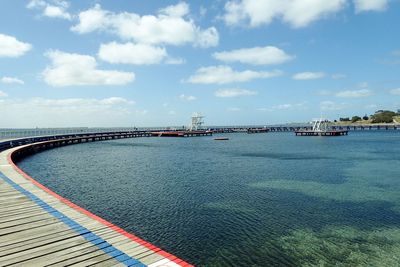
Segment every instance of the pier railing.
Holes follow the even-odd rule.
[[[151,136],[151,133],[147,131],[122,131],[120,132],[111,132],[91,133],[87,133],[55,135],[49,135],[33,137],[26,137],[0,141],[0,151],[2,151],[14,147],[30,144],[42,142],[54,141],[50,143],[61,145],[65,145],[86,142],[106,140],[119,139],[124,138],[147,137]]]
[[[140,134],[161,131],[165,132],[172,131],[181,130],[184,128],[172,127],[166,127],[138,128],[133,127],[129,128],[73,128],[23,129],[0,129],[0,150],[18,145],[21,145],[41,141],[53,140],[57,138],[70,138],[91,135],[134,134]],[[309,125],[288,126],[282,125],[277,126],[205,126],[204,129],[212,131],[214,133],[229,133],[259,131],[263,129],[270,132],[293,132],[303,130],[311,130],[313,126]],[[331,130],[363,131],[380,130],[400,130],[400,124],[373,124],[369,125],[331,125]]]

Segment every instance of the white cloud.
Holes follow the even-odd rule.
[[[176,65],[184,64],[186,61],[185,59],[181,58],[175,58],[169,57],[165,60],[165,64]]]
[[[33,0],[29,1],[29,2],[26,7],[30,9],[37,8],[43,8],[45,7],[47,3],[43,0]]]
[[[71,20],[71,15],[61,8],[62,7],[48,5],[44,10],[43,14],[46,16],[54,18],[60,18],[64,19]]]
[[[269,78],[278,76],[282,75],[282,72],[278,70],[270,71],[272,72],[262,71],[253,71],[249,70],[241,71],[235,71],[228,66],[212,66],[208,67],[203,67],[198,69],[195,74],[189,77],[188,82],[192,83],[209,84],[223,84],[237,82],[246,82],[254,79],[265,78]]]
[[[59,0],[48,1],[42,0],[32,0],[28,3],[27,8],[40,10],[42,11],[42,15],[45,16],[53,18],[58,18],[62,19],[71,20],[72,18],[71,14],[68,13],[67,10],[69,8],[69,4],[67,1]]]
[[[72,98],[60,99],[56,99],[34,98],[30,99],[30,103],[32,103],[37,106],[45,106],[59,108],[75,109],[78,107],[84,108],[85,107],[91,108],[96,107],[103,107],[125,105],[134,105],[135,103],[134,101],[130,100],[120,97],[108,97],[110,98],[98,99]]]
[[[210,28],[203,30],[196,28],[195,33],[195,37],[193,42],[194,46],[204,48],[217,46],[219,42],[219,35],[217,29],[214,27],[210,27]]]
[[[171,5],[161,9],[159,11],[160,14],[173,17],[181,17],[187,15],[189,12],[189,8],[188,4],[184,2],[181,2],[175,5]]]
[[[304,72],[300,73],[294,74],[292,78],[296,80],[310,80],[323,78],[326,75],[322,72]]]
[[[134,119],[141,118],[145,113],[135,109],[135,102],[132,100],[115,96],[106,98],[67,98],[57,99],[37,97],[24,99],[5,99],[0,106],[0,113],[5,114],[6,112],[8,116],[0,116],[0,124],[10,127],[43,127],[92,126],[111,126],[126,125]]]
[[[398,88],[390,90],[390,93],[394,95],[400,95],[400,88]]]
[[[150,64],[156,64],[160,63],[163,59],[167,57],[167,53],[165,48],[158,47],[150,45],[144,44],[124,43],[124,44],[113,42],[106,44],[101,44],[98,55],[100,59],[110,63],[114,63],[133,64],[137,65]]]
[[[250,96],[259,94],[255,91],[248,90],[244,89],[239,89],[235,88],[233,89],[220,89],[216,91],[215,92],[215,96],[225,98],[239,97],[244,96]]]
[[[338,97],[347,98],[356,98],[367,97],[373,94],[372,93],[370,90],[366,89],[362,89],[358,90],[349,90],[343,91],[336,93],[337,98]]]
[[[358,13],[370,11],[382,11],[386,10],[389,3],[389,0],[354,0],[355,10],[356,13]]]
[[[7,84],[11,84],[15,83],[17,84],[21,84],[21,86],[25,82],[15,77],[7,77],[5,76],[0,79],[1,82]]]
[[[187,101],[191,101],[196,100],[196,97],[194,96],[182,94],[178,97],[182,100]]]
[[[218,31],[213,26],[204,30],[196,26],[193,20],[186,18],[190,8],[186,3],[182,2],[179,4],[160,9],[157,15],[147,15],[141,16],[137,14],[125,12],[121,13],[115,13],[102,9],[98,3],[92,8],[79,13],[79,23],[71,28],[71,30],[80,34],[89,33],[95,31],[102,31],[109,32],[118,36],[124,40],[132,40],[137,43],[143,43],[155,45],[161,44],[180,45],[191,43],[195,46],[204,47],[210,47],[218,45],[219,39]]]
[[[108,98],[102,99],[98,102],[101,104],[106,105],[115,105],[126,104],[131,105],[135,104],[135,101],[124,99],[126,98],[118,97],[110,97]]]
[[[341,110],[345,108],[346,106],[346,104],[342,103],[336,103],[332,101],[322,101],[320,104],[320,109],[323,110],[327,111],[330,110],[330,111],[337,110]]]
[[[101,5],[97,4],[92,8],[87,10],[79,13],[78,18],[79,16],[79,23],[71,28],[71,30],[81,34],[89,33],[95,31],[104,31],[114,23],[116,23],[112,21],[117,19],[114,14],[108,11],[101,9]],[[124,13],[126,17],[129,14]],[[118,29],[114,29],[115,32]]]
[[[0,91],[0,97],[7,97],[8,95],[8,94],[2,91]]]
[[[269,25],[273,20],[280,19],[286,23],[290,24],[294,28],[304,27],[315,21],[337,12],[346,6],[346,0],[332,0],[328,1],[324,0],[239,0],[241,1],[234,0],[226,2],[225,9],[224,20],[227,25],[240,25],[247,24],[251,27],[256,27],[262,25]]]
[[[226,62],[239,62],[247,64],[256,65],[264,65],[281,64],[290,60],[294,57],[285,53],[285,51],[273,46],[266,46],[264,47],[260,47],[246,48],[229,51],[218,52],[213,54],[213,57],[219,60]]]
[[[102,70],[96,69],[97,65],[96,59],[90,56],[71,53],[67,53],[56,50],[48,52],[45,54],[51,61],[51,65],[46,68],[42,73],[44,79],[47,84],[57,87],[79,85],[123,85],[132,82],[135,77],[134,73],[109,70]]]
[[[18,57],[23,55],[30,50],[31,50],[32,46],[31,44],[22,42],[17,40],[15,37],[3,34],[0,33],[0,57]]]

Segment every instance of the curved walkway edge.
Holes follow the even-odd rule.
[[[19,146],[0,152],[0,266],[18,265],[29,266],[64,266],[68,265],[85,266],[91,265],[104,266],[141,266],[160,267],[193,266],[174,256],[82,208],[52,191],[35,180],[19,168],[13,161],[21,152],[28,151],[36,147],[43,149],[44,144],[54,147],[58,140],[52,140]]]

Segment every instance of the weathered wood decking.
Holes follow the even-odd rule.
[[[8,149],[0,153],[0,266],[116,266],[191,266],[191,265],[133,235],[76,205],[40,184],[22,171],[12,162],[12,154],[21,149],[29,150],[30,144],[20,147]]]

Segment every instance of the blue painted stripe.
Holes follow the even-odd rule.
[[[67,225],[73,230],[88,241],[95,245],[116,260],[128,266],[143,267],[147,267],[138,260],[133,258],[114,247],[103,239],[89,230],[65,215],[52,207],[42,200],[30,192],[26,190],[17,184],[0,172],[0,177],[9,184],[15,189],[20,192],[26,196],[38,205],[47,212]]]

